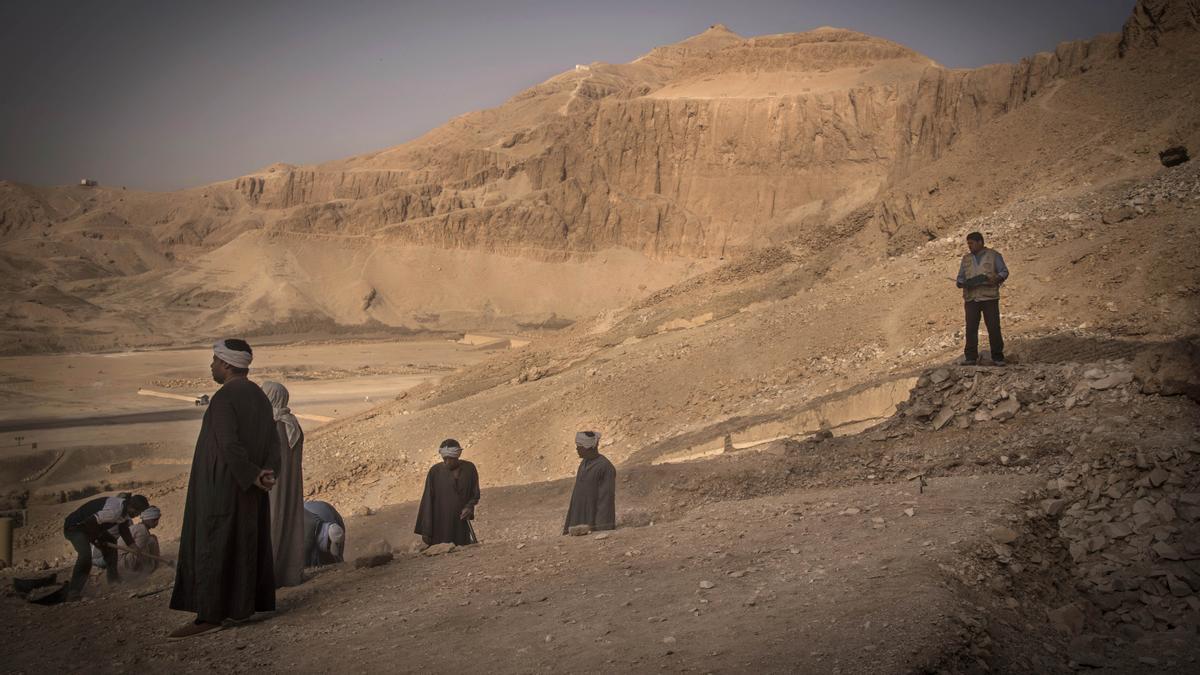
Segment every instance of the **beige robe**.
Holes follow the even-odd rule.
[[[280,440],[281,454],[280,470],[276,474],[277,481],[270,493],[271,535],[276,587],[299,585],[303,581],[304,553],[304,524],[302,459],[304,438],[302,433],[290,449],[287,442],[287,429],[282,421],[276,423],[276,429]]]

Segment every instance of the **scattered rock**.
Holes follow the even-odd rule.
[[[1137,213],[1132,207],[1124,206],[1105,212],[1102,216],[1102,222],[1105,224],[1116,224],[1136,217]]]
[[[715,583],[705,580],[698,583],[701,589],[710,589],[715,588]]]
[[[1092,635],[1083,635],[1072,639],[1068,649],[1068,653],[1070,660],[1079,665],[1088,667],[1101,668],[1108,664],[1104,655],[1102,638]]]
[[[598,540],[604,540],[609,538],[611,533],[607,532],[601,532],[594,535],[591,539]]]
[[[352,516],[364,517],[373,515],[374,511],[369,507],[365,505],[363,505],[356,508],[352,511]]]
[[[369,555],[376,555],[386,553],[393,553],[393,546],[385,539],[381,539],[375,541],[367,547],[366,552]]]
[[[1174,561],[1181,559],[1181,555],[1175,547],[1163,541],[1160,541],[1155,543],[1152,547],[1155,553],[1161,558]]]
[[[1089,383],[1090,388],[1097,390],[1106,390],[1118,386],[1133,382],[1134,376],[1132,372],[1124,371],[1118,371],[1099,379],[1093,380]]]
[[[1186,395],[1194,401],[1200,402],[1200,345],[1193,341],[1179,340],[1155,349],[1144,350],[1134,359],[1133,368],[1135,379],[1141,383],[1141,392],[1148,394],[1156,394],[1165,396]]]
[[[575,525],[568,528],[568,534],[571,536],[583,536],[588,534],[592,531],[590,525],[584,524]]]
[[[429,546],[422,553],[426,556],[434,556],[446,554],[455,551],[457,547],[454,543],[445,542]]]
[[[1020,409],[1020,403],[1014,395],[1010,395],[1008,398],[996,405],[991,414],[991,419],[1002,422],[1012,418]]]
[[[1066,505],[1066,500],[1062,499],[1052,498],[1050,499],[1046,499],[1041,502],[1041,506],[1044,513],[1048,516],[1055,517],[1062,513]]]
[[[923,402],[918,402],[913,404],[904,410],[904,415],[918,419],[926,419],[932,416],[938,410],[933,405]]]
[[[990,530],[988,534],[991,539],[997,543],[1006,545],[1015,542],[1018,538],[1018,533],[1008,527],[1000,526]]]
[[[366,555],[356,558],[354,564],[355,569],[367,568],[371,568],[385,565],[391,562],[394,558],[393,552],[389,552]]]
[[[1056,609],[1047,611],[1048,618],[1053,626],[1059,630],[1069,635],[1077,635],[1081,633],[1084,627],[1085,617],[1084,613],[1074,604],[1068,604]]]
[[[1160,161],[1164,167],[1173,167],[1188,162],[1190,158],[1186,147],[1181,145],[1167,148],[1159,152]]]
[[[1124,522],[1115,522],[1113,523],[1109,523],[1104,526],[1104,531],[1106,536],[1112,539],[1120,539],[1128,536],[1132,534],[1132,530],[1128,524]]]
[[[939,430],[945,426],[954,417],[955,411],[951,406],[946,405],[937,413],[932,422],[933,428],[935,430]]]

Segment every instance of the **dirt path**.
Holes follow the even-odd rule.
[[[327,569],[301,587],[282,591],[279,615],[189,642],[167,643],[154,639],[185,617],[166,608],[166,594],[133,600],[124,592],[77,605],[42,608],[7,599],[3,629],[12,636],[37,627],[41,641],[87,650],[102,670],[241,671],[260,668],[311,672],[341,669],[420,671],[477,670],[484,665],[495,672],[560,672],[654,670],[725,672],[764,671],[895,672],[937,666],[954,642],[959,601],[938,567],[997,523],[1030,479],[993,477],[939,479],[921,496],[910,482],[790,494],[704,506],[671,523],[618,530],[604,539],[544,536],[544,523],[524,520],[519,508],[489,515],[543,536],[523,542],[496,540],[433,559],[415,553],[377,570]],[[44,653],[25,650],[4,656],[7,671],[69,670],[79,660],[75,650]],[[372,528],[407,530],[407,508],[373,517]],[[113,641],[110,626],[117,618],[132,637]],[[166,572],[143,584],[147,589],[170,579]]]
[[[386,538],[399,554],[385,567],[357,570],[348,564],[315,571],[303,585],[279,592],[279,612],[190,642],[168,643],[159,638],[187,617],[167,609],[167,594],[130,597],[171,583],[170,571],[112,591],[97,581],[81,605],[31,606],[12,594],[0,599],[0,631],[11,637],[0,649],[4,672],[72,671],[87,652],[90,666],[105,672],[299,671],[434,672],[488,669],[495,672],[930,672],[939,671],[1066,672],[1078,649],[1047,617],[1057,607],[1106,602],[1098,590],[1082,596],[1076,586],[1089,567],[1074,567],[1054,521],[1039,516],[1045,487],[1071,463],[1078,467],[1133,466],[1127,448],[1176,463],[1196,437],[1196,405],[1180,398],[1146,397],[1124,388],[1094,395],[1085,406],[1029,407],[1007,423],[986,422],[938,431],[904,411],[873,432],[810,443],[786,442],[697,462],[670,465],[622,464],[618,489],[619,530],[600,536],[559,536],[570,479],[493,488],[486,476],[478,523],[482,544],[433,558],[410,551],[415,506],[410,502],[348,520],[350,559]],[[1087,639],[1117,641],[1102,661],[1118,671],[1156,657],[1163,672],[1187,672],[1191,629],[1152,618],[1145,633],[1123,632],[1134,627],[1089,608]],[[1075,368],[1017,365],[1007,369],[954,369],[980,387],[1073,389],[1053,379]],[[183,490],[154,496],[177,519]],[[909,404],[956,392],[930,383]],[[1102,492],[1111,475],[1097,468],[1096,492]],[[1104,551],[1124,560],[1128,550],[1115,543]],[[48,651],[28,647],[34,642],[73,647]],[[1195,517],[1181,499],[1179,519]],[[1196,471],[1181,463],[1178,482]],[[931,476],[923,491],[913,472]],[[1081,514],[1087,501],[1066,508]]]

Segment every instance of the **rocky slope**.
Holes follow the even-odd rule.
[[[91,349],[175,343],[214,329],[267,332],[279,327],[388,326],[417,330],[508,329],[574,320],[630,302],[733,257],[781,242],[852,242],[872,261],[954,230],[960,222],[1034,195],[1051,195],[1120,177],[1145,177],[1157,169],[1155,152],[1172,143],[1200,145],[1196,94],[1195,1],[1141,2],[1122,33],[1067,44],[1019,62],[966,71],[946,69],[899,44],[839,28],[744,39],[721,26],[628,63],[580,66],[521,93],[495,109],[464,115],[401,147],[313,166],[274,165],[237,179],[172,194],[147,194],[110,187],[37,188],[4,182],[0,196],[0,259],[8,322],[2,349]],[[614,249],[628,264],[593,272],[630,283],[615,292],[554,293],[588,271],[575,264],[601,259]],[[445,268],[520,269],[532,261],[551,265],[530,279],[530,289],[499,298],[491,274],[451,277]],[[234,275],[223,260],[241,259]],[[305,266],[338,272],[308,275]]]

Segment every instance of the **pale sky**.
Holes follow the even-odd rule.
[[[5,0],[0,6],[0,178],[35,184],[74,183],[84,177],[133,188],[169,190],[233,178],[277,161],[306,164],[377,150],[410,140],[462,113],[498,105],[517,92],[583,62],[628,62],[660,45],[679,41],[720,22],[743,36],[802,31],[825,25],[849,28],[900,42],[952,68],[1014,61],[1062,42],[1120,30],[1134,0],[975,1],[969,0],[604,0],[474,0],[231,2]]]

